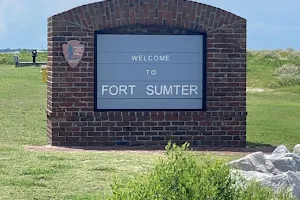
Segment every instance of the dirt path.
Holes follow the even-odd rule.
[[[160,154],[165,152],[164,148],[162,147],[158,148],[156,147],[151,148],[153,149],[148,148],[138,147],[128,147],[124,148],[120,147],[99,147],[95,148],[81,147],[58,147],[47,145],[43,146],[25,146],[25,150],[31,151],[50,152],[109,152],[130,153],[143,153]],[[249,154],[255,152],[260,151],[264,153],[270,153],[276,148],[274,147],[268,147],[246,148],[222,148],[212,147],[210,148],[193,148],[194,151],[201,153],[214,153],[220,155],[228,155]]]
[[[267,90],[260,88],[247,88],[246,91],[249,92],[264,92]]]

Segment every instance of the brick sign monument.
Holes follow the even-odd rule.
[[[196,147],[211,146],[245,147],[246,141],[246,20],[229,12],[207,5],[190,1],[176,0],[110,0],[81,6],[48,18],[48,73],[47,130],[50,144],[56,146],[164,146],[170,140],[179,144],[187,142]]]

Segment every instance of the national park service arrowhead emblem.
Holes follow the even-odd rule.
[[[80,42],[76,40],[71,40],[66,43],[68,44],[63,44],[62,49],[63,47],[63,53],[66,60],[71,68],[75,68],[80,62],[82,58],[84,53],[85,47],[82,43],[81,45]]]

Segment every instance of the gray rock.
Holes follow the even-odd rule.
[[[271,187],[274,191],[278,191],[281,189],[287,189],[291,190],[293,195],[299,199],[300,199],[300,158],[299,154],[294,153],[290,153],[285,146],[282,145],[277,148],[274,151],[271,155],[265,155],[261,152],[256,152],[246,156],[243,158],[230,162],[229,165],[234,168],[231,170],[242,175],[248,180],[256,180],[262,184],[260,185]],[[295,152],[300,151],[300,145],[293,151]]]
[[[269,169],[273,169],[274,168],[273,164],[269,162],[266,165],[266,160],[263,153],[261,152],[255,152],[245,157],[235,161],[231,161],[229,164],[234,168],[244,171],[256,171],[260,172],[269,173]]]
[[[273,176],[272,174],[265,173],[254,171],[244,171],[242,172],[246,179],[247,178],[248,180],[253,179],[255,179],[259,181],[261,181],[267,178],[269,178]]]
[[[261,184],[264,186],[270,187],[276,191],[277,191],[280,189],[289,189],[295,197],[300,198],[300,174],[297,172],[288,171],[281,174],[275,176],[267,177],[263,179],[260,180]]]
[[[292,159],[294,158],[289,157],[285,157],[283,158],[279,158],[270,160],[275,167],[277,169],[281,172],[293,171],[293,172],[297,171],[296,162]]]
[[[296,197],[300,199],[300,173],[298,172],[289,172],[291,171],[287,172],[288,179],[290,188],[291,188],[293,193]]]
[[[243,174],[246,180],[255,180],[259,182],[262,186],[268,187],[274,190],[274,192],[287,189],[291,191],[293,195],[299,199],[300,199],[300,176],[299,172],[290,172],[292,171],[285,172],[281,174],[275,175],[265,173],[254,171],[246,171],[236,170],[239,171],[241,175],[242,174]]]
[[[274,175],[280,174],[282,172],[276,168],[271,160],[267,159],[266,160],[266,166],[265,166],[269,173],[273,174]]]
[[[280,154],[289,153],[289,151],[285,145],[281,145],[277,147],[272,153],[273,154]]]
[[[285,154],[279,154],[267,155],[265,156],[266,160],[266,162],[271,162],[275,167],[276,168],[272,171],[269,170],[269,172],[271,172],[274,174],[278,174],[279,172],[296,171],[300,171],[300,156],[297,155],[293,153],[287,153]]]
[[[298,154],[296,155],[300,156],[300,144],[299,144],[295,145],[295,146],[293,150],[293,153]]]
[[[289,154],[284,154],[284,157],[287,157],[292,158],[295,163],[296,167],[296,171],[300,171],[300,156],[294,153],[287,153]]]

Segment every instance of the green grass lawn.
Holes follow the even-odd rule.
[[[76,200],[89,199],[103,199],[110,191],[110,185],[116,177],[124,182],[134,175],[145,172],[152,167],[157,158],[163,156],[163,154],[148,153],[108,152],[37,152],[24,150],[25,145],[47,145],[46,132],[46,117],[45,113],[46,101],[46,84],[42,83],[41,78],[40,69],[34,67],[16,68],[11,65],[0,65],[0,177],[0,200],[10,199],[12,200],[31,199],[36,199],[40,200],[49,199],[72,199]],[[228,160],[238,156],[231,156],[224,158]]]
[[[247,108],[248,112],[247,125],[247,141],[251,147],[251,145],[277,145],[284,144],[291,149],[293,148],[295,144],[300,143],[300,136],[299,132],[300,128],[300,94],[291,93],[285,92],[276,91],[274,92],[248,93],[247,96]]]
[[[140,173],[145,172],[152,167],[156,159],[164,155],[150,153],[102,152],[36,152],[23,150],[25,145],[47,145],[46,134],[46,117],[45,113],[46,101],[46,84],[42,83],[40,69],[36,68],[15,68],[11,65],[0,65],[0,200],[11,199],[15,200],[24,199],[103,199],[110,191],[110,186],[115,176],[125,182],[129,178]],[[247,126],[247,138],[249,145],[273,145],[284,144],[291,148],[300,141],[300,125],[299,121],[300,115],[300,95],[298,91],[299,86],[292,86],[259,93],[248,93],[247,102],[248,117]],[[248,86],[266,88],[272,79],[273,65],[262,59],[269,59],[269,57],[255,60],[251,59],[248,64]],[[233,159],[233,157],[228,157],[224,159]],[[265,65],[260,68],[260,64]]]
[[[286,144],[291,150],[295,144],[300,143],[300,133],[299,135],[300,125],[299,121],[300,117],[300,84],[284,85],[277,87],[272,87],[272,83],[276,83],[276,79],[274,75],[275,70],[285,65],[295,65],[300,67],[300,52],[291,50],[279,50],[275,51],[252,51],[248,52],[247,67],[247,86],[254,88],[262,88],[266,90],[265,92],[256,93],[248,92],[247,95],[247,108],[248,112],[247,125],[247,140],[249,145],[273,145]]]
[[[29,199],[92,199],[98,195],[102,197],[110,191],[110,184],[113,180],[114,176],[126,181],[129,177],[147,170],[153,163],[158,156],[154,154],[126,153],[70,152],[34,152],[24,150],[24,145],[43,145],[47,144],[46,135],[46,122],[45,118],[46,94],[46,84],[42,83],[41,78],[40,69],[36,68],[17,68],[2,65],[0,68],[0,175],[0,200],[9,199],[16,200]]]

